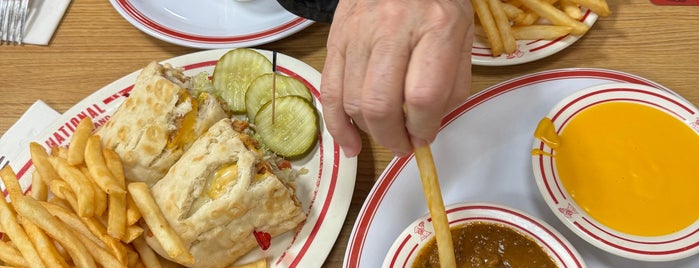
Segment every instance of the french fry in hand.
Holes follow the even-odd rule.
[[[80,121],[74,132],[69,145],[66,158],[67,162],[71,165],[76,165],[80,164],[84,162],[84,155],[86,143],[88,138],[92,133],[93,129],[92,121],[90,117],[86,117]]]
[[[585,33],[589,30],[589,26],[568,16],[567,14],[555,7],[551,4],[545,1],[539,0],[518,0],[525,6],[535,12],[540,16],[545,18],[549,20],[552,24],[557,25],[568,26],[572,27],[571,33],[577,35],[581,35]]]
[[[160,244],[170,257],[180,263],[193,263],[194,259],[188,249],[177,233],[173,229],[163,215],[146,183],[138,182],[133,182],[128,184],[127,188],[147,225],[149,229]]]
[[[548,25],[531,25],[527,26],[512,26],[513,34],[516,39],[527,40],[537,40],[541,39],[546,40],[551,40],[570,34],[572,28],[568,26]]]

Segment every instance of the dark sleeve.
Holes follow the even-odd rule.
[[[315,21],[328,23],[332,22],[334,12],[339,0],[277,0],[286,10],[300,17]]]

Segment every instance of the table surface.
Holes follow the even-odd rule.
[[[152,60],[164,60],[199,50],[166,43],[141,32],[126,21],[105,0],[74,0],[48,46],[0,46],[0,59],[6,67],[0,72],[0,135],[5,133],[30,105],[39,98],[58,111],[63,112],[96,90],[123,76],[143,67]],[[614,14],[610,17],[599,19],[590,31],[573,45],[556,54],[534,62],[514,66],[496,67],[474,66],[471,93],[475,93],[503,81],[534,72],[561,68],[582,67],[605,68],[631,73],[654,81],[669,88],[699,106],[699,57],[691,51],[699,41],[697,27],[699,20],[699,6],[657,6],[646,0],[609,1]],[[364,149],[358,157],[358,166],[355,190],[346,220],[336,242],[325,263],[327,267],[340,267],[354,222],[367,195],[393,156],[389,151],[372,141],[370,137],[363,135]],[[256,48],[276,50],[305,62],[320,71],[323,66],[326,53],[325,43],[330,25],[317,23],[289,37]]]

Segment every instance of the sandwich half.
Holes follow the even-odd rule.
[[[255,233],[269,234],[270,238],[294,229],[305,220],[306,216],[296,196],[293,180],[275,175],[275,162],[268,159],[249,135],[241,132],[239,126],[241,122],[234,119],[222,119],[209,128],[207,132],[200,136],[172,167],[167,174],[152,187],[153,196],[169,223],[187,245],[195,259],[195,263],[186,265],[192,267],[227,267],[232,264],[239,258],[258,246]],[[155,238],[146,235],[146,240],[151,247],[162,256],[168,258]]]
[[[212,124],[228,116],[221,104],[214,96],[204,93],[194,96],[189,88],[190,78],[168,64],[162,65],[156,62],[152,62],[141,71],[129,96],[113,115],[106,124],[97,130],[96,134],[102,138],[104,146],[112,149],[122,158],[126,178],[130,181],[142,181],[151,186],[166,174],[168,170],[180,157],[197,137],[204,133]]]

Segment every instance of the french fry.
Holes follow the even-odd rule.
[[[571,32],[572,34],[579,35],[583,34],[589,30],[589,26],[581,22],[571,18],[566,14],[549,3],[541,0],[518,0],[525,6],[535,12],[542,17],[546,18],[550,21],[555,25],[569,26],[573,29]]]
[[[141,218],[141,214],[133,200],[134,199],[130,196],[132,195],[127,195],[126,200],[127,198],[127,209],[126,213],[127,219],[127,226],[131,226],[137,223]]]
[[[160,268],[161,266],[160,262],[157,255],[155,253],[147,244],[143,237],[139,237],[132,242],[132,243],[136,251],[137,251],[144,266],[148,268]]]
[[[511,4],[507,3],[501,2],[502,7],[508,19],[514,21],[512,22],[517,23],[518,21],[522,21],[526,15],[524,11],[517,7]]]
[[[77,165],[84,162],[84,155],[86,143],[88,138],[91,134],[93,130],[93,126],[92,121],[90,117],[84,117],[77,126],[71,138],[70,143],[68,147],[66,159],[70,165]]]
[[[42,261],[49,267],[69,267],[64,258],[61,256],[52,240],[44,233],[44,231],[30,221],[21,221],[27,234],[37,250],[40,254]]]
[[[45,149],[39,144],[35,142],[30,142],[30,152],[32,161],[35,168],[41,176],[47,183],[54,179],[59,177],[57,173],[49,162],[49,156]]]
[[[118,239],[122,239],[126,233],[127,221],[127,201],[125,193],[119,193],[115,192],[108,195],[109,206],[107,231],[110,235]],[[102,151],[105,162],[105,164],[109,170],[116,184],[125,189],[125,180],[122,162],[117,153],[110,149],[106,148]]]
[[[45,180],[41,177],[40,173],[35,169],[32,173],[32,184],[31,188],[30,195],[34,198],[41,201],[46,201],[48,198],[48,185],[47,185]]]
[[[102,247],[106,247],[106,245],[98,234],[94,234],[91,230],[78,215],[68,210],[57,205],[46,202],[39,203],[52,215],[54,216],[74,231],[82,234],[86,237],[90,239],[95,243]]]
[[[517,39],[528,40],[537,40],[541,39],[546,40],[552,40],[566,35],[571,32],[572,28],[568,26],[546,25],[530,25],[528,26],[513,26],[512,28],[514,37]]]
[[[46,232],[49,236],[58,241],[69,254],[76,266],[90,268],[96,267],[94,260],[88,252],[87,248],[76,238],[71,233],[70,229],[63,223],[51,215],[39,202],[29,197],[22,197],[21,199],[12,201],[17,203],[16,206],[17,213],[21,215],[23,218],[31,221]],[[4,223],[9,221],[4,220]],[[39,259],[37,258],[29,258],[32,259]],[[3,219],[8,218],[2,217]]]
[[[611,11],[608,6],[607,2],[604,0],[569,0],[572,2],[576,3],[589,9],[597,14],[602,17],[610,16],[612,12]]]
[[[530,12],[525,12],[525,16],[520,20],[515,22],[515,25],[521,26],[534,25],[540,17],[539,15],[533,12],[529,11]]]
[[[134,249],[133,245],[130,244],[128,247],[125,247],[127,251],[127,267],[131,268],[136,267],[143,267],[143,265],[140,259],[139,253]]]
[[[80,233],[73,231],[72,234],[82,243],[88,248],[90,248],[89,253],[93,257],[97,264],[99,264],[103,267],[122,267],[123,265],[119,260],[108,251],[104,248],[100,247],[91,240]]]
[[[133,182],[128,184],[128,191],[131,195],[136,205],[141,212],[142,216],[153,235],[170,257],[180,263],[194,263],[194,258],[177,233],[172,228],[160,210],[152,195],[152,194],[146,183],[138,182]]]
[[[140,236],[144,233],[144,229],[141,227],[137,225],[132,225],[132,226],[127,227],[125,235],[122,237],[121,241],[128,244]]]
[[[11,165],[7,165],[0,170],[0,179],[3,183],[6,189],[11,200],[22,197],[24,195],[15,173],[10,166]]]
[[[509,54],[514,53],[517,48],[515,39],[512,33],[510,25],[509,20],[506,15],[500,0],[488,0],[488,5],[501,38],[503,45],[504,49],[504,53]]]
[[[89,171],[86,166],[81,166],[80,169],[81,171],[90,182],[94,191],[94,204],[95,208],[94,215],[97,216],[102,216],[107,210],[108,203],[107,199],[107,195],[97,184],[94,180],[94,178],[90,175]]]
[[[100,136],[93,135],[88,138],[85,150],[85,162],[92,177],[102,190],[108,194],[115,193],[126,193],[125,189],[118,184],[106,165],[102,151],[102,146]]]
[[[5,233],[17,248],[24,258],[32,261],[29,262],[29,267],[46,267],[32,242],[23,228],[19,223],[17,216],[12,208],[4,198],[0,198],[0,220],[1,218],[0,224]],[[13,204],[19,201],[14,199],[12,201]]]
[[[62,179],[65,180],[72,189],[75,194],[77,201],[78,209],[76,212],[83,217],[90,217],[94,215],[95,208],[94,203],[94,190],[90,182],[77,167],[69,165],[65,159],[53,156],[48,159],[49,161]]]
[[[8,265],[20,267],[28,267],[29,265],[27,261],[17,249],[6,242],[0,239],[0,261]]]
[[[570,17],[576,20],[580,20],[581,19],[583,15],[581,10],[576,3],[573,2],[569,0],[560,0],[559,3],[560,9]]]
[[[492,15],[488,6],[487,0],[471,0],[473,8],[478,18],[485,33],[490,44],[491,54],[496,57],[502,54],[504,50],[504,46],[499,32],[494,19]]]

